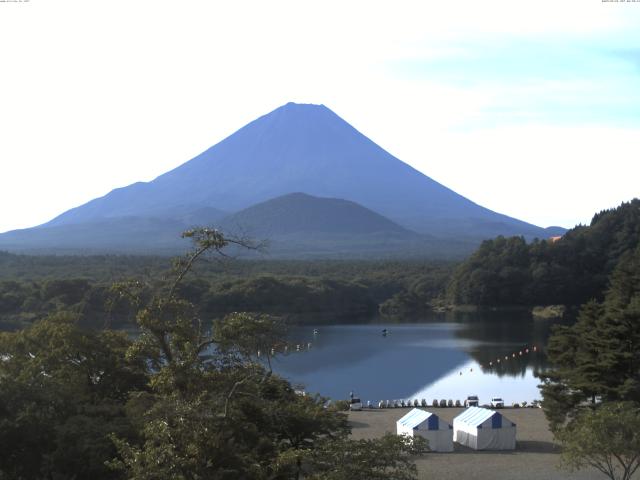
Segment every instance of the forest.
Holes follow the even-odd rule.
[[[235,313],[205,325],[196,308],[179,291],[197,259],[209,250],[221,254],[228,241],[216,230],[204,229],[187,233],[194,241],[194,250],[176,261],[172,270],[152,288],[135,281],[116,283],[111,290],[133,313],[137,330],[135,336],[111,329],[82,328],[73,312],[65,312],[63,308],[15,332],[0,333],[0,479],[24,480],[92,478],[96,480],[231,479],[245,478],[264,479],[347,479],[414,479],[417,471],[410,457],[425,451],[427,444],[388,434],[377,440],[350,440],[346,416],[336,408],[327,408],[322,397],[297,394],[289,383],[270,370],[270,364],[256,360],[260,351],[266,352],[284,336],[284,323],[265,314]],[[68,280],[63,283],[45,282],[37,291],[52,301],[77,302],[92,289],[87,282]]]
[[[203,260],[194,267],[190,277],[181,284],[176,294],[197,306],[200,316],[210,319],[235,311],[263,312],[286,317],[295,322],[303,322],[307,319],[318,321],[328,318],[370,318],[382,310],[393,310],[388,306],[402,298],[404,310],[419,312],[429,308],[429,300],[443,293],[454,264],[449,262],[421,261],[261,261],[218,258]],[[129,328],[134,326],[135,316],[132,308],[113,295],[112,285],[119,282],[138,282],[147,295],[172,272],[172,262],[167,258],[138,256],[38,257],[0,253],[0,330],[12,330],[24,327],[61,309],[74,315],[79,326],[96,328]]]
[[[624,254],[633,251],[640,237],[640,200],[635,199],[614,209],[602,211],[594,216],[589,226],[578,226],[570,230],[560,240],[538,240],[528,243],[521,237],[499,237],[486,241],[465,261],[456,268],[448,285],[446,295],[447,303],[487,306],[527,306],[560,304],[572,306],[578,306],[591,299],[602,300],[608,284],[608,278]]]
[[[526,242],[522,237],[500,238],[485,241],[465,262],[422,260],[338,260],[316,261],[277,260],[236,260],[224,257],[206,259],[195,265],[189,278],[182,283],[176,294],[195,305],[202,318],[213,319],[231,312],[242,311],[268,313],[284,317],[292,322],[369,318],[378,314],[390,316],[418,316],[435,308],[447,308],[453,305],[467,305],[529,308],[538,305],[580,305],[591,299],[602,300],[611,274],[621,257],[636,247],[640,233],[640,200],[635,199],[616,208],[597,213],[589,226],[577,226],[555,242],[547,239]],[[147,296],[173,271],[170,259],[156,256],[28,256],[0,252],[0,330],[13,330],[24,327],[56,311],[63,310],[73,315],[79,325],[94,328],[133,328],[136,315],[129,305],[114,297],[112,287],[117,282],[138,282]]]

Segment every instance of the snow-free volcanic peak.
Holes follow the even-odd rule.
[[[502,234],[546,237],[544,229],[491,211],[472,202],[401,161],[373,142],[324,105],[288,103],[248,124],[191,160],[149,182],[141,182],[119,189],[64,213],[38,229],[129,217],[163,219],[193,218],[193,212],[214,211],[230,214],[267,200],[294,192],[300,192],[317,197],[342,199],[357,203],[408,229],[442,238],[482,239]]]

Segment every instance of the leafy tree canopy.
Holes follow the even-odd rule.
[[[562,459],[564,466],[571,470],[576,470],[588,467],[595,468],[612,480],[630,480],[640,466],[640,409],[637,403],[608,403],[595,410],[586,411],[558,436],[563,446]]]
[[[447,289],[447,298],[450,303],[482,305],[541,305],[562,304],[576,306],[593,299],[601,300],[607,287],[608,278],[623,255],[634,250],[640,239],[640,199],[635,199],[614,209],[601,212],[594,216],[590,226],[578,226],[570,230],[558,241],[538,240],[528,244],[520,237],[507,238],[501,237],[483,242],[477,251],[456,269]]]
[[[228,314],[211,327],[203,322],[197,307],[180,295],[180,287],[198,259],[211,251],[220,253],[232,240],[214,230],[200,229],[186,233],[194,242],[194,250],[176,263],[174,275],[150,289],[137,281],[114,285],[112,293],[134,311],[139,331],[133,336],[108,330],[86,331],[76,324],[77,315],[55,315],[20,331],[0,334],[0,457],[0,478],[72,480],[76,478],[154,480],[183,479],[396,478],[400,480],[415,478],[416,470],[410,456],[424,451],[424,443],[411,443],[395,436],[369,441],[351,441],[345,414],[325,407],[324,398],[297,394],[288,382],[275,374],[256,355],[281,337],[283,325],[271,316],[253,313]]]

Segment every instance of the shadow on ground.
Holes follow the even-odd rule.
[[[529,452],[540,453],[560,453],[561,450],[559,446],[551,442],[541,441],[517,441],[517,450]]]
[[[355,428],[367,428],[371,425],[367,423],[354,421],[350,421],[349,424],[352,429]]]

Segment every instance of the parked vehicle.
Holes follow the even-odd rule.
[[[478,405],[479,407],[479,399],[477,395],[471,395],[467,397],[467,398],[464,402],[464,407],[467,408],[473,406],[477,407]]]
[[[502,398],[498,397],[494,397],[492,398],[491,399],[491,407],[496,409],[503,408],[504,408],[504,401]]]
[[[363,409],[363,405],[361,399],[357,397],[352,397],[350,401],[350,404],[349,409],[352,411],[359,411]]]

